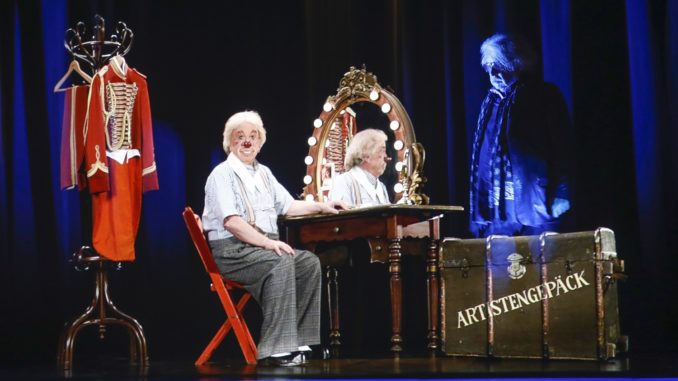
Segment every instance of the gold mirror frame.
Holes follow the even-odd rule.
[[[319,116],[313,122],[314,129],[312,136],[308,138],[309,151],[305,159],[307,170],[304,179],[304,191],[302,195],[305,199],[323,201],[323,192],[321,188],[323,163],[330,133],[332,126],[349,108],[353,104],[359,102],[367,102],[376,105],[389,118],[389,128],[393,132],[395,139],[392,143],[397,155],[396,169],[400,176],[399,182],[403,185],[401,192],[396,192],[394,202],[402,201],[407,204],[428,204],[428,197],[418,194],[425,180],[421,173],[423,165],[423,148],[420,143],[415,143],[416,139],[410,118],[398,98],[379,84],[375,75],[366,71],[364,66],[361,70],[351,66],[349,71],[341,78],[336,94],[328,97]],[[404,162],[406,152],[410,152],[407,162]]]
[[[423,175],[423,168],[425,157],[425,153],[422,143],[416,142],[409,146],[409,148],[405,150],[401,168],[399,172],[399,180],[402,187],[402,198],[396,203],[410,205],[425,205],[429,204],[429,197],[421,192],[421,189],[427,180]]]

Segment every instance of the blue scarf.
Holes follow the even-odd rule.
[[[513,176],[506,137],[507,124],[519,85],[510,86],[505,96],[496,89],[491,89],[482,104],[474,136],[471,160],[470,179],[470,195],[469,212],[472,232],[477,236],[491,234],[513,234],[522,228],[515,218],[514,191]],[[489,157],[481,157],[481,149],[485,138],[489,146]],[[483,166],[487,172],[480,174],[480,160],[486,161],[489,165]],[[486,191],[487,199],[479,199],[481,191]],[[481,189],[487,186],[482,179],[489,179],[490,189]]]

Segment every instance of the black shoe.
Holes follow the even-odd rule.
[[[312,356],[312,351],[308,350],[310,351],[302,351],[298,352],[301,358],[302,364],[308,364]]]
[[[277,357],[268,357],[264,359],[263,364],[270,366],[278,366],[287,367],[298,366],[304,364],[304,355],[302,355],[302,352],[294,352],[289,355]]]

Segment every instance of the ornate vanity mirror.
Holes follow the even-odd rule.
[[[396,96],[380,86],[375,75],[363,69],[352,67],[341,79],[336,94],[328,97],[319,116],[313,123],[313,134],[308,139],[309,150],[305,160],[307,167],[303,197],[323,201],[327,198],[331,185],[332,178],[344,172],[344,156],[353,136],[361,129],[374,128],[383,130],[388,135],[387,152],[392,159],[381,179],[389,190],[389,196],[392,203],[415,204],[428,204],[428,197],[420,193],[420,189],[425,181],[422,172],[424,157],[423,145],[416,142],[415,134],[409,116]]]
[[[428,205],[428,197],[419,192],[426,180],[422,174],[424,151],[421,144],[417,143],[410,118],[398,98],[380,86],[375,75],[363,69],[351,68],[341,79],[336,94],[328,97],[318,118],[313,121],[313,133],[308,139],[309,150],[305,160],[307,167],[303,197],[310,200],[326,201],[333,178],[344,172],[344,157],[355,134],[360,130],[372,128],[384,131],[387,136],[387,153],[392,158],[380,179],[390,191],[389,199],[394,205],[382,205],[356,209],[337,214],[319,214],[283,217],[281,235],[290,245],[318,252],[322,264],[327,266],[331,347],[340,345],[337,268],[347,259],[347,249],[340,246],[354,240],[364,240],[367,244],[367,250],[371,262],[388,263],[392,326],[391,349],[395,354],[402,350],[401,323],[402,298],[401,283],[401,255],[414,255],[426,260],[427,283],[428,349],[436,350],[438,343],[438,244],[440,237],[440,218],[445,214],[464,210],[458,206]],[[317,251],[317,244],[325,245],[323,250]]]

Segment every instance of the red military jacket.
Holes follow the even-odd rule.
[[[142,166],[142,192],[159,189],[154,153],[151,113],[146,76],[125,65],[123,57],[115,57],[95,75],[91,86],[88,102],[88,110],[83,130],[85,146],[84,166],[90,193],[96,193],[110,190],[107,151],[113,153],[121,149],[136,150],[140,151]]]

